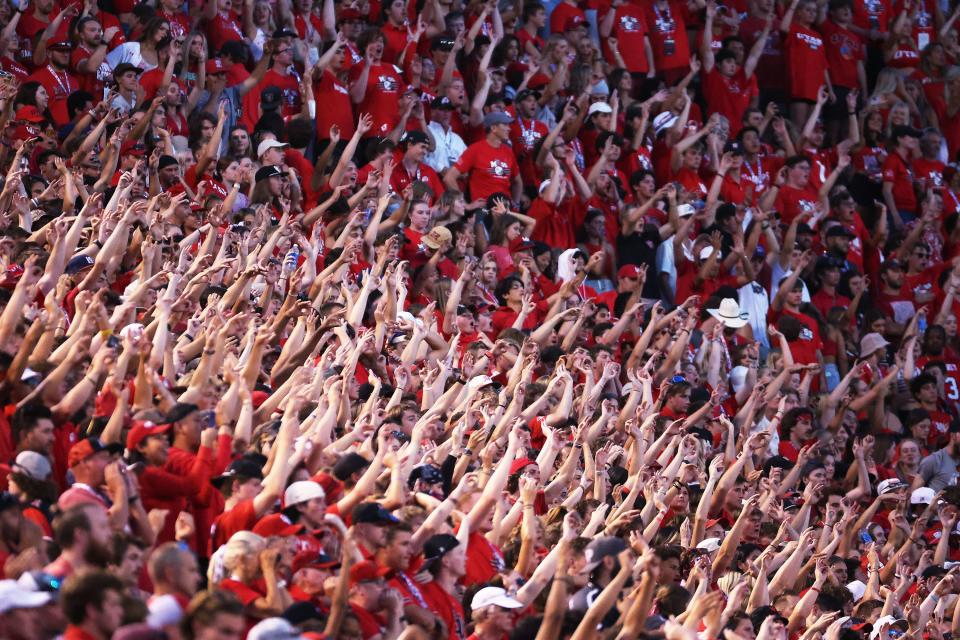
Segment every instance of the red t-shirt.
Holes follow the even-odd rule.
[[[892,193],[895,205],[901,210],[912,213],[917,211],[917,201],[913,186],[914,177],[911,162],[904,159],[898,152],[892,152],[887,158],[883,166],[883,183],[893,183]]]
[[[563,1],[554,7],[550,15],[549,27],[551,33],[563,34],[565,30],[565,26],[570,17],[580,17],[586,24],[586,14],[577,5]]]
[[[509,195],[511,191],[512,178],[519,175],[519,166],[510,145],[502,144],[498,147],[494,147],[486,140],[482,140],[469,146],[454,166],[462,174],[469,174],[469,192],[471,200],[487,197],[494,193],[501,192]]]
[[[690,51],[686,29],[685,5],[675,0],[669,0],[666,8],[662,9],[652,0],[644,3],[645,20],[649,30],[648,34],[654,56],[655,67],[658,72],[687,67],[690,62]]]
[[[818,362],[817,351],[822,350],[823,344],[816,321],[810,316],[783,308],[779,313],[771,308],[768,313],[768,318],[771,323],[776,323],[779,318],[785,315],[793,317],[801,323],[802,327],[799,337],[789,343],[795,364],[812,364]]]
[[[272,68],[266,72],[260,85],[264,87],[276,87],[280,89],[282,94],[281,114],[285,117],[292,117],[298,115],[302,109],[302,98],[301,100],[299,77],[290,73],[280,74]]]
[[[70,122],[67,107],[67,99],[69,95],[80,88],[79,82],[68,70],[56,70],[50,63],[40,68],[31,75],[27,80],[39,82],[46,90],[49,96],[48,108],[56,126],[61,128]]]
[[[816,100],[819,89],[825,82],[824,73],[827,69],[827,62],[822,35],[817,31],[803,26],[794,21],[786,38],[787,68],[791,83],[791,97],[808,100]]]
[[[756,78],[753,76],[746,78],[743,68],[738,68],[733,76],[725,76],[716,67],[706,74],[705,83],[705,94],[707,99],[708,115],[717,112],[727,117],[730,124],[730,136],[735,137],[742,126],[742,118],[753,97],[759,95]]]
[[[239,502],[233,509],[226,511],[218,516],[214,522],[212,533],[213,542],[212,549],[216,549],[227,542],[233,534],[239,531],[250,530],[255,526],[257,519],[252,499]]]
[[[225,43],[235,41],[241,41],[245,38],[239,22],[239,15],[235,12],[229,11],[225,17],[222,12],[218,12],[216,16],[206,24],[206,32],[211,50],[218,51],[222,48]]]
[[[355,130],[355,119],[353,115],[353,106],[350,99],[348,87],[344,84],[328,69],[324,69],[319,82],[314,89],[314,93],[317,106],[317,133],[319,139],[328,139],[331,126],[335,124],[339,126],[341,139],[348,140],[353,134]]]
[[[471,532],[469,538],[467,549],[466,574],[462,580],[463,584],[467,586],[489,582],[506,566],[503,555],[499,548],[478,532]]]
[[[837,24],[828,18],[820,25],[820,29],[826,42],[826,57],[830,72],[831,81],[833,85],[851,89],[860,87],[857,72],[858,62],[865,59],[865,48],[862,40],[858,35],[846,28]]]
[[[781,222],[789,225],[798,214],[805,211],[813,211],[819,202],[818,192],[809,186],[802,188],[796,188],[785,184],[779,191],[776,200],[776,209],[780,214]]]
[[[379,136],[386,136],[395,128],[399,121],[399,99],[406,84],[401,75],[402,70],[391,64],[382,63],[373,65],[369,74],[364,99],[359,106],[359,113],[370,113],[373,119],[373,126],[366,137]],[[352,66],[350,73],[351,82],[357,81],[366,62]]]
[[[451,595],[433,581],[422,586],[422,592],[425,600],[430,605],[430,609],[444,621],[447,627],[449,640],[465,640],[467,627],[463,608],[459,599]]]
[[[640,74],[646,74],[649,70],[645,46],[648,30],[644,11],[641,4],[636,2],[628,2],[615,8],[614,28],[611,35],[618,39],[618,48],[629,72]],[[613,57],[610,53],[605,39],[601,39],[606,59],[613,64]]]

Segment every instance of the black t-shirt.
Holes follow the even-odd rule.
[[[627,265],[647,265],[647,276],[640,297],[651,299],[658,299],[662,297],[660,284],[656,269],[656,251],[661,242],[659,230],[656,225],[648,223],[639,232],[628,235],[619,234],[616,241],[618,261],[618,268]]]

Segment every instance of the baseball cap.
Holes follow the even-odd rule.
[[[580,27],[586,25],[586,21],[584,17],[580,14],[576,14],[571,16],[565,21],[564,26],[564,31],[569,31]]]
[[[877,489],[878,495],[883,495],[902,488],[904,488],[908,485],[898,478],[890,478],[879,482]]]
[[[222,199],[226,199],[228,193],[225,185],[219,181],[211,179],[207,180],[208,189],[204,195],[204,198],[215,197]]]
[[[89,437],[74,444],[70,449],[68,455],[68,466],[72,467],[93,455],[102,451],[108,451],[115,454],[121,450],[118,444],[113,444],[107,445],[103,443],[97,437]]]
[[[864,596],[866,589],[866,584],[859,580],[854,580],[846,585],[847,590],[851,593],[854,602],[858,602]]]
[[[588,117],[598,113],[607,114],[612,114],[612,108],[608,103],[604,102],[593,102],[588,109]]]
[[[239,458],[232,462],[224,473],[210,480],[216,487],[231,479],[237,477],[242,477],[250,479],[263,479],[262,470],[262,466],[247,458]]]
[[[510,252],[513,253],[520,251],[534,248],[535,245],[530,239],[519,236],[511,241],[509,247]]]
[[[603,559],[609,556],[615,556],[627,548],[627,543],[621,538],[613,536],[604,536],[596,538],[588,544],[584,552],[586,561],[581,573],[588,573],[592,571],[601,563]]]
[[[256,523],[251,532],[265,538],[272,537],[285,537],[299,535],[305,532],[305,526],[300,524],[293,523],[287,516],[282,513],[274,513],[266,516]]]
[[[721,544],[720,538],[708,538],[703,540],[696,545],[696,548],[710,552],[716,551],[720,548]]]
[[[484,587],[475,593],[471,601],[470,609],[474,611],[490,606],[497,606],[508,609],[518,609],[524,607],[523,603],[512,597],[502,588],[498,587]]]
[[[726,143],[724,147],[724,153],[730,153],[736,155],[744,155],[744,151],[740,143],[735,140],[731,140]]]
[[[281,169],[275,165],[268,165],[260,168],[255,175],[255,182],[257,182],[274,177],[278,177],[284,175]]]
[[[33,451],[26,450],[20,452],[17,456],[12,466],[12,470],[23,474],[35,480],[46,480],[49,476],[52,470],[51,464],[45,456]]]
[[[485,115],[483,124],[486,129],[496,125],[505,124],[510,124],[513,122],[513,118],[507,113],[497,111],[493,111]]]
[[[126,442],[126,448],[131,451],[136,450],[140,443],[148,437],[164,434],[172,428],[172,423],[159,424],[149,421],[133,421],[133,426],[128,434]]]
[[[65,268],[65,273],[69,275],[74,275],[88,268],[93,266],[94,262],[93,258],[87,255],[80,255],[71,259],[67,264]]]
[[[32,591],[28,590],[14,580],[0,580],[0,615],[14,609],[36,608],[47,604],[51,599],[50,593],[46,592]]]
[[[431,103],[431,109],[439,109],[452,110],[455,108],[449,98],[445,96],[441,96],[433,99]]]
[[[205,70],[207,74],[227,73],[228,67],[221,58],[214,58],[207,61]]]
[[[146,152],[146,145],[141,141],[138,140],[134,141],[126,141],[121,147],[121,155],[145,156]]]
[[[73,45],[71,41],[67,40],[53,40],[47,42],[47,50],[52,51],[70,51],[73,49]]]
[[[373,581],[382,578],[390,573],[390,569],[379,565],[372,561],[364,560],[351,567],[349,574],[349,579],[351,586],[362,582]]]
[[[276,29],[273,33],[272,38],[276,39],[288,37],[293,38],[300,38],[297,32],[287,27],[281,27]]]
[[[285,507],[303,503],[315,498],[325,498],[325,493],[322,487],[317,483],[310,480],[294,482],[285,490],[283,503]]]
[[[430,49],[433,50],[452,51],[455,44],[454,39],[441,34],[434,37],[431,41]]]
[[[364,502],[355,507],[352,513],[352,520],[353,524],[366,523],[380,526],[396,524],[399,520],[380,504],[375,502]]]
[[[411,488],[418,479],[428,484],[438,484],[443,482],[443,475],[440,469],[434,465],[430,464],[426,464],[415,467],[411,472],[408,483]]]
[[[640,273],[640,269],[635,265],[629,264],[623,266],[618,270],[617,275],[617,279],[630,278],[638,278]]]
[[[509,475],[513,475],[522,471],[526,467],[531,465],[536,464],[536,461],[526,457],[522,457],[514,460],[511,464],[510,468]]]
[[[164,154],[165,155],[161,155],[158,161],[158,170],[161,170],[169,166],[174,166],[179,165],[178,160],[173,156],[168,155]]]
[[[520,102],[530,97],[534,97],[539,100],[541,96],[540,92],[536,90],[527,88],[517,93],[514,99],[514,103]]]
[[[429,144],[430,140],[429,136],[422,131],[418,130],[405,132],[400,141],[408,146],[416,144]]]
[[[300,640],[304,637],[297,628],[284,618],[277,617],[263,619],[251,628],[246,636],[247,640]]]
[[[260,142],[257,148],[257,156],[260,157],[270,149],[275,148],[284,148],[288,147],[288,143],[283,143],[275,139],[267,139]]]
[[[275,110],[279,108],[282,101],[282,92],[277,86],[269,86],[262,91],[260,100],[261,106],[264,110],[269,111]]]
[[[843,225],[841,224],[835,224],[828,229],[826,233],[826,238],[835,237],[844,237],[853,238],[856,236]]]
[[[430,561],[436,561],[458,546],[459,542],[455,536],[448,534],[437,534],[428,539],[424,545],[423,552],[425,560]]]
[[[931,504],[935,496],[935,493],[933,489],[928,487],[921,487],[916,489],[911,493],[910,500],[910,505],[916,505],[920,504],[927,505]]]
[[[452,242],[452,234],[446,227],[436,226],[422,237],[422,242],[427,247],[436,250],[445,244]]]
[[[671,111],[667,110],[660,113],[653,119],[653,124],[655,135],[659,136],[662,133],[671,127],[676,123],[678,116]]]
[[[817,260],[815,267],[817,271],[824,270],[841,269],[841,264],[838,260],[831,256],[820,256]]]
[[[307,551],[296,554],[292,563],[291,569],[294,574],[299,570],[307,568],[327,569],[339,565],[338,561],[322,551],[316,552]]]

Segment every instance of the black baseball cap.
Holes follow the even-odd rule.
[[[381,505],[375,502],[364,502],[355,507],[351,515],[352,522],[355,524],[366,523],[380,526],[396,524],[400,521]]]

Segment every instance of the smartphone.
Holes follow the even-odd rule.
[[[107,346],[115,349],[120,347],[121,343],[119,339],[114,335],[110,335],[106,342]]]
[[[859,534],[859,538],[861,542],[865,544],[869,544],[874,541],[871,535],[865,530],[861,530]]]

